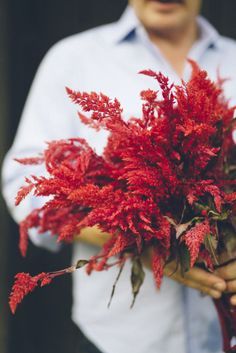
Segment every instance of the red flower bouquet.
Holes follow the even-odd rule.
[[[48,175],[39,177],[33,176],[26,179],[26,185],[20,189],[16,199],[16,205],[31,192],[38,196],[50,196],[42,207],[33,211],[20,225],[20,248],[22,255],[26,256],[28,231],[32,227],[38,228],[39,234],[49,230],[52,235],[58,236],[58,241],[73,241],[75,234],[79,234],[82,228],[97,226],[103,231],[112,235],[98,255],[90,259],[80,261],[69,269],[47,274],[43,273],[33,277],[23,273],[17,275],[10,298],[10,307],[13,312],[26,294],[32,291],[38,285],[43,286],[59,275],[71,272],[85,265],[88,273],[105,270],[114,265],[120,266],[120,272],[128,258],[133,262],[131,278],[133,288],[134,300],[144,279],[141,256],[147,248],[152,249],[152,266],[156,284],[160,287],[163,275],[164,266],[173,259],[181,268],[183,273],[201,261],[210,272],[227,256],[233,259],[235,250],[236,188],[236,149],[233,139],[233,131],[236,127],[234,116],[234,108],[230,108],[223,95],[222,80],[215,84],[208,79],[206,71],[201,71],[195,63],[191,62],[193,70],[191,81],[180,86],[169,84],[167,77],[149,70],[140,73],[150,76],[157,81],[160,87],[160,92],[149,90],[141,92],[141,98],[143,102],[141,118],[133,118],[126,122],[122,118],[122,109],[118,100],[112,100],[103,94],[75,92],[67,88],[68,94],[73,102],[79,105],[86,114],[78,114],[82,122],[95,129],[106,129],[110,134],[102,156],[97,155],[84,139],[78,138],[49,142],[46,150],[38,157],[19,160],[22,164],[44,164]],[[223,328],[225,352],[230,350],[230,340],[236,333],[236,317],[230,306],[227,295],[216,302]]]

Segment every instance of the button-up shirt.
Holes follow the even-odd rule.
[[[129,7],[118,22],[90,30],[64,39],[51,48],[40,65],[29,94],[13,146],[5,158],[3,169],[3,192],[10,211],[15,220],[19,222],[34,208],[40,206],[45,200],[30,196],[18,207],[14,207],[14,198],[18,189],[24,182],[24,175],[43,173],[42,167],[23,167],[12,161],[14,157],[28,157],[36,154],[44,149],[45,141],[79,136],[87,139],[91,146],[100,154],[106,144],[107,133],[103,131],[97,132],[83,125],[77,117],[76,108],[69,100],[65,92],[65,86],[82,91],[101,91],[111,97],[117,97],[124,108],[124,119],[141,114],[140,91],[147,88],[158,89],[157,83],[149,78],[138,74],[139,70],[148,69],[161,71],[175,83],[181,82],[179,77],[157,47],[151,42],[144,28],[135,15],[133,10]],[[215,311],[210,298],[204,297],[194,290],[186,289],[169,278],[165,278],[160,292],[155,288],[152,273],[147,270],[145,282],[138,297],[134,308],[130,310],[131,297],[130,278],[130,265],[128,262],[117,286],[111,309],[106,309],[114,280],[117,274],[117,268],[101,273],[94,273],[89,277],[82,269],[73,275],[73,299],[72,318],[90,340],[104,353],[217,353],[221,352],[221,344],[220,333]],[[197,61],[200,66],[208,71],[211,78],[216,79],[218,73],[225,78],[230,78],[225,84],[225,93],[232,103],[236,103],[236,45],[234,41],[223,37],[204,19],[199,16],[198,21],[200,35],[187,56]],[[73,262],[80,258],[87,258],[95,254],[99,249],[88,245],[76,243],[73,248]],[[31,240],[54,251],[59,245],[47,234],[39,235],[36,230],[31,231]],[[183,79],[188,80],[191,73],[190,65],[186,62]]]

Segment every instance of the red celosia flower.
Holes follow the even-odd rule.
[[[132,118],[127,122],[122,119],[122,108],[117,99],[112,100],[104,94],[77,92],[67,88],[67,92],[72,101],[80,106],[85,114],[79,113],[79,117],[83,123],[95,129],[105,129],[110,134],[104,152],[101,157],[92,149],[84,139],[78,138],[49,142],[46,150],[38,157],[18,160],[23,164],[44,164],[48,176],[26,178],[26,185],[19,190],[16,200],[17,205],[31,192],[37,196],[51,196],[44,206],[32,212],[21,224],[20,248],[23,255],[26,255],[28,230],[33,227],[37,227],[40,234],[46,231],[57,236],[59,241],[72,241],[82,228],[96,225],[103,231],[111,234],[111,239],[97,256],[90,259],[87,265],[87,271],[108,269],[111,265],[122,264],[128,258],[136,259],[148,246],[153,249],[153,271],[156,282],[159,288],[162,279],[164,266],[168,259],[179,257],[184,243],[190,256],[191,267],[195,264],[199,256],[210,269],[213,264],[204,241],[207,234],[218,240],[218,228],[231,221],[236,208],[235,158],[236,154],[232,132],[235,127],[234,112],[235,108],[230,108],[223,95],[222,80],[215,84],[207,77],[207,73],[199,69],[197,65],[191,61],[193,72],[191,80],[179,86],[171,85],[167,77],[149,70],[140,72],[155,79],[162,95],[160,99],[158,91],[148,90],[140,92],[143,104],[141,117]],[[29,277],[27,286],[21,287],[20,279],[16,283],[20,296],[12,295],[12,302],[18,303],[20,298],[36,287],[35,280]],[[224,243],[224,239],[220,239],[220,247]],[[116,256],[113,262],[109,258]],[[143,274],[140,270],[140,275],[143,280]]]
[[[12,313],[15,313],[17,307],[22,301],[26,295],[30,293],[38,286],[42,287],[46,285],[51,283],[52,279],[56,277],[74,272],[75,270],[84,266],[89,262],[85,261],[81,260],[83,261],[78,261],[76,265],[62,270],[48,273],[43,272],[35,276],[31,276],[30,274],[26,273],[18,273],[15,277],[15,281],[13,285],[9,300],[10,310],[11,308]]]
[[[152,259],[152,269],[154,276],[155,281],[158,288],[160,288],[162,281],[162,280],[164,273],[164,266],[166,261],[168,257],[168,254],[159,247],[158,246],[154,246],[153,248]]]
[[[39,285],[43,286],[50,283],[51,281],[50,277],[46,273],[42,273],[37,275],[33,277],[31,276],[27,273],[18,273],[15,277],[15,282],[13,286],[12,291],[10,295],[9,303],[12,313],[15,313],[16,309],[18,305],[24,298],[27,294],[31,292]]]

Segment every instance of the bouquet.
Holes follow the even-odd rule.
[[[97,226],[103,231],[110,234],[110,238],[99,253],[90,259],[78,260],[77,264],[61,271],[40,274],[33,276],[27,273],[17,273],[10,297],[10,306],[13,313],[24,297],[38,286],[49,284],[55,277],[72,272],[85,265],[87,272],[108,270],[111,266],[118,266],[119,270],[118,279],[126,260],[132,261],[132,269],[131,278],[134,301],[144,280],[145,274],[142,266],[141,255],[151,248],[153,273],[158,289],[161,285],[165,265],[174,260],[184,273],[201,262],[207,270],[212,271],[223,262],[234,259],[234,253],[236,249],[236,146],[233,139],[233,132],[236,128],[235,108],[230,108],[228,102],[223,95],[223,80],[219,79],[217,83],[212,82],[205,71],[200,70],[195,62],[191,61],[192,69],[192,76],[189,82],[178,85],[170,84],[168,78],[162,74],[147,70],[141,72],[157,81],[160,91],[146,90],[141,92],[142,113],[140,118],[133,117],[127,121],[123,120],[121,105],[117,99],[112,100],[104,94],[75,92],[67,87],[67,92],[72,102],[80,106],[83,113],[79,112],[79,117],[83,123],[97,130],[104,129],[109,132],[107,144],[102,155],[98,155],[83,138],[75,138],[49,142],[45,151],[36,157],[17,160],[24,165],[44,164],[47,176],[33,176],[26,178],[26,184],[19,191],[15,201],[18,205],[30,192],[37,196],[46,196],[45,204],[40,208],[32,211],[20,225],[20,238],[19,245],[22,256],[26,255],[29,229],[35,227],[40,234],[47,231],[58,237],[58,241],[71,242],[82,228]],[[224,341],[224,351],[236,352],[230,343],[232,337],[236,335],[236,312],[231,308],[228,296],[224,294],[221,299],[215,301],[221,322]]]

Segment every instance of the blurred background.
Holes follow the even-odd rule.
[[[64,37],[98,25],[111,22],[119,18],[126,5],[126,0],[42,0],[38,1],[30,0],[0,0],[0,154],[0,165],[5,153],[12,143],[26,97],[36,70],[42,58],[51,45]],[[18,229],[7,213],[3,200],[0,195],[0,227],[1,231],[0,244],[0,353],[80,353],[73,351],[73,341],[74,329],[70,320],[71,300],[71,278],[65,277],[27,297],[14,317],[10,316],[7,300],[14,274],[21,271],[34,273],[66,267],[70,262],[70,248],[63,249],[59,254],[54,255],[46,251],[31,246],[26,260],[22,260],[18,251]],[[203,13],[222,34],[236,39],[236,27],[235,23],[236,5],[236,0],[203,0]]]

